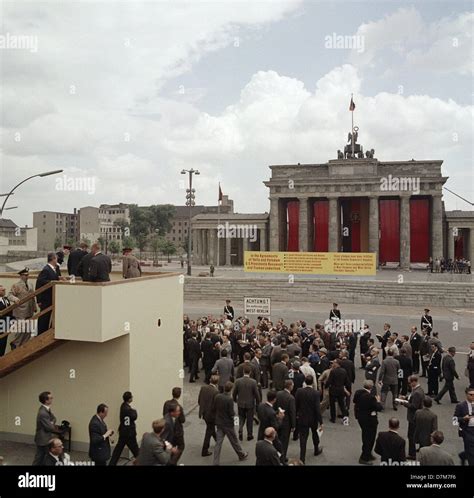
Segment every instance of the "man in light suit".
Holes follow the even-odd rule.
[[[387,356],[383,361],[379,373],[379,384],[381,384],[381,403],[384,408],[388,391],[391,391],[392,395],[393,410],[397,410],[395,399],[398,394],[398,374],[400,367],[399,361],[394,358],[393,352],[390,348],[387,352]]]
[[[451,455],[440,447],[440,446],[444,440],[444,434],[440,431],[434,431],[431,435],[431,445],[421,448],[419,454],[420,466],[454,466],[454,462]]]
[[[219,392],[218,387],[219,376],[215,375],[211,375],[209,385],[205,385],[201,387],[198,397],[199,413],[199,418],[204,420],[206,424],[206,430],[202,449],[201,456],[209,456],[213,453],[209,451],[210,441],[212,436],[216,440],[215,420],[214,405],[214,400]]]
[[[48,449],[49,441],[63,432],[60,429],[56,424],[56,418],[51,411],[51,407],[53,399],[51,392],[47,391],[40,393],[39,398],[41,405],[38,411],[36,422],[36,430],[34,439],[36,446],[36,453],[32,465],[37,466],[42,465],[43,461],[49,450]]]
[[[90,262],[89,275],[90,281],[95,282],[106,282],[111,280],[109,275],[112,270],[112,265],[110,257],[102,253],[101,245],[98,243],[93,243],[91,250],[93,257]]]
[[[432,403],[432,399],[426,396],[423,401],[423,408],[416,411],[414,421],[415,427],[414,438],[415,444],[419,444],[421,449],[421,447],[431,446],[431,434],[438,430],[438,418],[436,414],[431,411]]]
[[[37,278],[35,290],[39,289],[52,281],[64,280],[61,276],[61,274],[57,259],[57,255],[54,253],[49,253],[47,257],[47,264],[40,273]],[[46,309],[52,305],[53,297],[53,290],[51,286],[50,288],[37,295],[37,303],[42,311]],[[50,326],[51,310],[38,318],[38,336],[48,330]]]
[[[169,464],[171,456],[177,453],[177,448],[165,443],[161,436],[164,430],[166,424],[164,419],[162,419],[153,421],[152,426],[153,432],[144,434],[140,445],[139,454],[136,464],[140,466],[164,466]]]
[[[245,364],[243,370],[243,377],[236,380],[233,389],[233,400],[237,403],[239,419],[239,440],[243,441],[243,429],[244,423],[246,423],[247,431],[247,440],[249,441],[253,440],[253,420],[256,406],[260,403],[260,396],[257,383],[255,379],[250,378],[250,374],[252,370],[250,364]]]
[[[90,439],[89,452],[89,456],[96,466],[105,466],[107,461],[111,455],[111,451],[109,438],[114,434],[114,430],[109,430],[104,420],[108,413],[108,406],[102,403],[98,405],[96,414],[91,419],[89,425],[89,435]]]
[[[216,361],[212,370],[211,369],[212,374],[216,374],[219,376],[219,380],[218,384],[219,388],[219,392],[224,392],[224,388],[225,384],[233,379],[234,375],[234,364],[231,358],[228,357],[227,350],[222,350],[220,359]]]
[[[139,260],[132,254],[132,248],[123,248],[122,269],[122,273],[124,279],[141,277],[142,272]]]
[[[272,427],[267,427],[264,432],[264,439],[257,442],[255,450],[256,458],[256,466],[282,466],[279,456],[279,454],[273,443],[276,437],[276,430]]]

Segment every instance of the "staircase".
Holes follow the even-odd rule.
[[[40,335],[31,339],[21,346],[1,357],[0,358],[0,378],[1,378],[31,362],[49,351],[58,347],[67,341],[54,339],[54,329],[52,328]]]

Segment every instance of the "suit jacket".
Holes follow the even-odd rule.
[[[295,356],[300,356],[301,352],[301,348],[298,344],[294,343],[290,343],[287,348],[287,353],[289,356],[289,358],[293,358]]]
[[[251,360],[251,362],[250,363],[253,369],[255,375],[254,379],[257,381],[257,385],[261,383],[262,371],[262,367],[259,359],[255,357]]]
[[[259,440],[256,444],[255,452],[256,456],[256,466],[278,466],[282,465],[277,451],[272,443],[266,440]]]
[[[53,437],[54,437],[61,432],[56,428],[56,418],[52,412],[45,407],[46,406],[41,405],[38,411],[36,421],[36,429],[34,441],[37,446],[46,446]]]
[[[260,402],[260,395],[258,390],[258,386],[256,380],[249,377],[244,376],[236,380],[233,390],[233,399],[237,404],[238,408],[255,408]]]
[[[215,362],[215,352],[214,343],[209,339],[205,339],[200,343],[200,348],[202,355],[202,359],[203,367],[212,368]]]
[[[213,411],[214,405],[214,400],[218,393],[219,393],[218,389],[211,384],[201,387],[198,397],[199,413],[199,418],[203,418],[207,422],[211,423],[215,422],[215,412]]]
[[[411,335],[410,338],[410,344],[412,348],[412,353],[414,354],[418,352],[419,352],[422,336],[416,332],[416,333]]]
[[[374,452],[380,455],[382,462],[388,462],[389,458],[393,462],[399,462],[406,461],[406,453],[405,449],[406,443],[404,439],[396,433],[392,431],[388,431],[384,432],[379,432],[377,438],[374,450]]]
[[[92,258],[94,257],[92,253],[90,252],[86,254],[81,259],[78,265],[77,271],[77,275],[81,277],[83,281],[91,281],[90,274],[90,269]]]
[[[163,431],[160,436],[164,440],[179,448],[184,448],[184,431],[182,423],[180,421],[180,417],[174,419],[168,412],[164,417],[165,423],[165,427]]]
[[[13,304],[19,301],[32,294],[33,294],[33,290],[30,284],[27,281],[26,283],[21,280],[12,286],[10,291],[8,295],[8,299],[12,305]],[[34,297],[33,298],[14,309],[12,313],[13,317],[20,319],[28,319],[32,317],[35,312],[36,308],[36,301]],[[1,302],[0,305],[1,308]]]
[[[102,253],[98,253],[91,259],[89,273],[90,280],[93,282],[106,282],[111,280],[109,275],[112,270],[112,266],[110,257]]]
[[[419,443],[423,447],[431,445],[431,441],[430,437],[431,433],[437,430],[438,426],[437,415],[428,408],[424,407],[416,411],[414,421],[415,425],[415,429],[414,436],[415,443]]]
[[[456,369],[454,358],[448,353],[443,357],[441,365],[443,378],[447,381],[452,381],[455,379],[459,379]]]
[[[384,410],[382,404],[378,402],[374,395],[365,389],[359,389],[354,395],[354,408],[355,416],[361,425],[378,425],[377,412]]]
[[[127,437],[136,437],[136,427],[137,411],[131,407],[127,402],[123,402],[120,408],[120,423],[118,431],[120,436]]]
[[[62,456],[62,454],[59,458],[59,462],[57,461],[55,457],[48,452],[45,456],[42,463],[42,466],[54,466],[61,465],[62,461],[63,461]]]
[[[407,409],[407,418],[408,422],[413,423],[415,422],[415,417],[416,411],[423,407],[423,402],[425,395],[423,389],[418,385],[411,393],[408,400],[408,404],[406,405]]]
[[[185,416],[183,407],[175,400],[176,399],[166,400],[163,406],[163,417],[167,417],[166,416],[169,412],[169,406],[173,403],[178,403],[178,405],[181,409],[180,415],[179,415],[178,419],[181,424],[185,424]]]
[[[390,385],[398,385],[398,370],[400,369],[400,365],[399,361],[392,357],[388,356],[382,361],[381,367],[379,371],[379,379],[383,384]]]
[[[377,380],[377,375],[381,365],[379,359],[376,357],[371,359],[366,363],[365,368],[365,378],[369,380],[372,380],[375,384]]]
[[[329,393],[335,395],[343,393],[345,387],[349,392],[351,389],[351,384],[349,378],[345,369],[341,367],[334,368],[336,369],[331,369],[326,386],[329,390]]]
[[[400,356],[399,355],[398,360],[400,364],[400,367],[403,372],[403,376],[404,378],[408,378],[413,372],[413,360],[411,355],[409,356]]]
[[[277,410],[281,409],[285,410],[285,415],[281,423],[281,426],[286,426],[290,428],[290,429],[296,427],[296,407],[295,398],[285,389],[278,392],[275,404],[276,411]]]
[[[80,276],[78,272],[80,262],[85,255],[88,254],[87,251],[83,251],[83,250],[78,248],[70,252],[67,263],[68,274],[71,275]]]
[[[251,362],[253,361],[247,362],[243,361],[245,362],[239,364],[236,370],[235,375],[236,379],[241,378],[243,377],[244,373],[243,374],[243,369],[245,365],[249,365],[251,369],[250,376],[250,378],[257,380],[256,379],[258,375],[257,370],[256,364]]]
[[[89,424],[89,435],[90,439],[89,456],[93,461],[97,461],[104,462],[109,459],[111,454],[109,438],[104,439],[103,435],[107,432],[107,424],[96,415],[93,415]]]
[[[43,268],[37,278],[35,290],[37,290],[52,281],[58,281],[61,274],[58,266],[55,272],[50,265],[43,266]],[[53,290],[54,289],[50,288],[37,295],[37,301],[43,309],[51,306],[52,302],[52,294]]]
[[[281,361],[273,365],[272,371],[272,375],[273,389],[280,391],[284,389],[284,383],[288,373],[288,367]]]
[[[438,349],[437,351],[430,353],[430,358],[428,364],[428,370],[439,375],[440,375],[441,371],[441,354]]]
[[[350,360],[346,358],[341,361],[341,367],[345,369],[347,373],[351,384],[355,382],[356,375],[355,372],[355,368],[354,363]]]
[[[419,460],[421,466],[455,466],[452,456],[444,450],[438,445],[432,445],[421,448],[419,452]]]
[[[218,386],[224,386],[226,382],[232,379],[234,375],[234,364],[231,358],[227,357],[223,357],[216,361],[212,369],[212,373],[216,373],[219,375],[219,379]]]
[[[469,409],[467,400],[466,400],[457,404],[455,410],[454,415],[458,420],[459,436],[463,437],[464,441],[470,444],[470,445],[474,445],[474,426],[469,426],[468,421],[464,420],[464,416],[469,415]],[[474,406],[472,406],[471,414],[474,415]]]
[[[144,433],[139,450],[139,455],[137,461],[137,465],[144,466],[163,466],[168,464],[170,460],[170,454],[166,452],[163,439],[152,432],[153,433]]]
[[[235,418],[234,403],[232,397],[228,394],[222,393],[215,396],[214,401],[215,422],[217,427],[232,428],[234,427],[234,416]]]
[[[311,387],[309,385],[308,387],[300,388],[296,391],[295,402],[296,415],[298,423],[298,427],[304,426],[305,427],[313,427],[318,425],[316,424],[322,424],[322,419],[320,407],[320,393]]]
[[[258,440],[264,439],[264,432],[266,428],[271,427],[277,430],[281,426],[281,421],[277,418],[275,408],[267,402],[263,402],[259,404],[257,409],[257,413],[259,421],[258,432]]]

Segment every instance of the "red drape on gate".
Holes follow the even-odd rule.
[[[299,201],[289,201],[287,204],[287,251],[299,251]]]
[[[380,199],[379,204],[380,241],[379,242],[379,259],[381,263],[392,262],[400,262],[400,203],[398,199]]]
[[[410,199],[410,256],[411,262],[419,262],[423,263],[429,261],[430,253],[430,204],[429,199]]]
[[[314,252],[328,252],[328,244],[329,228],[328,224],[329,220],[329,202],[326,200],[319,200],[314,202],[313,208],[314,218]]]
[[[454,255],[455,259],[462,259],[464,256],[464,240],[462,232],[454,241],[455,245]]]

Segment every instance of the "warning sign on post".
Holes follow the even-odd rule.
[[[264,298],[244,297],[244,314],[249,315],[253,314],[258,315],[269,316],[271,313],[271,305],[270,298]]]
[[[271,273],[308,274],[329,275],[352,275],[367,276],[376,275],[376,253],[348,253],[326,252],[273,252],[245,251],[244,256],[244,269],[246,272]]]

